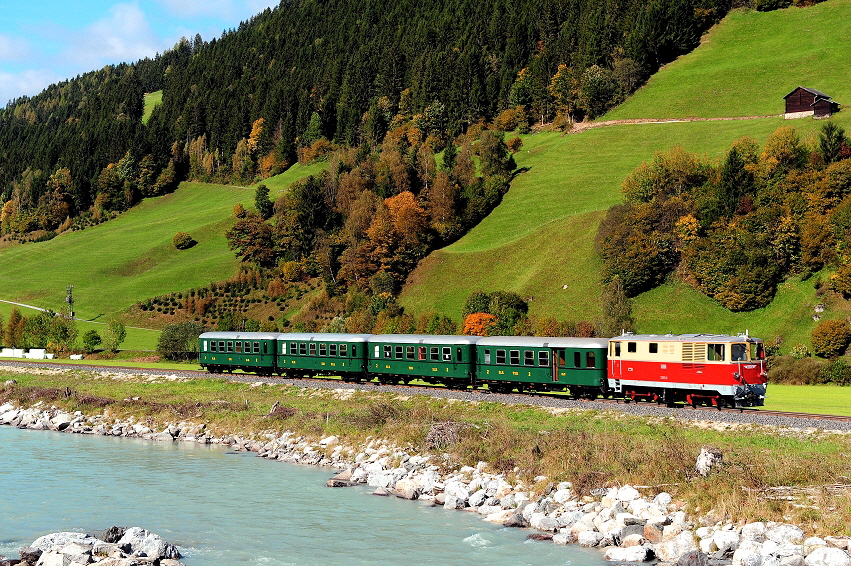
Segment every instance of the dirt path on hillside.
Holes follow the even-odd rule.
[[[746,116],[728,117],[715,117],[711,118],[691,117],[676,119],[661,119],[645,118],[616,120],[598,121],[574,123],[569,133],[574,134],[580,133],[589,129],[610,126],[636,124],[661,124],[710,121],[752,120],[756,119],[780,117],[784,114],[777,114],[773,115]]]

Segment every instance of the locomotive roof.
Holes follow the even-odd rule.
[[[249,340],[261,340],[276,339],[278,335],[277,333],[262,332],[208,332],[202,333],[199,337],[200,339]]]
[[[511,346],[542,347],[575,348],[602,348],[604,349],[608,347],[608,339],[604,338],[557,337],[502,336],[482,338],[477,344],[477,346]]]
[[[651,334],[632,334],[628,333],[609,339],[615,341],[651,341],[660,342],[664,341],[685,342],[710,342],[717,343],[740,342],[761,342],[763,340],[743,334],[735,336],[731,335],[711,334],[682,334],[678,335],[672,334],[659,335]]]
[[[369,334],[330,333],[283,333],[276,336],[280,340],[284,340],[303,341],[307,342],[314,341],[343,342],[365,343],[373,335]]]
[[[368,341],[372,343],[424,344],[461,345],[477,344],[482,338],[478,336],[456,335],[430,335],[408,334],[383,334],[379,335],[372,335]]]

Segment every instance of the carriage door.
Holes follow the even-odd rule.
[[[565,366],[565,348],[556,348],[552,350],[552,381],[556,382],[559,381],[559,369]]]
[[[621,379],[621,342],[610,342],[609,345],[610,348],[609,357],[611,364],[610,374],[613,379]]]

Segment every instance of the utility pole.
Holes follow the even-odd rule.
[[[74,310],[74,301],[72,291],[73,293],[73,285],[68,285],[66,291],[66,296],[65,300],[69,307],[70,314],[70,318],[73,319],[75,315]]]

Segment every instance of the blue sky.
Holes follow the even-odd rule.
[[[239,23],[268,7],[277,5],[279,0],[160,0],[110,1],[106,0],[9,0],[0,12],[0,108],[11,99],[23,95],[35,95],[50,84],[111,64],[133,61],[170,49],[183,35],[191,39],[199,32],[205,41],[220,36],[223,30],[237,27]]]

